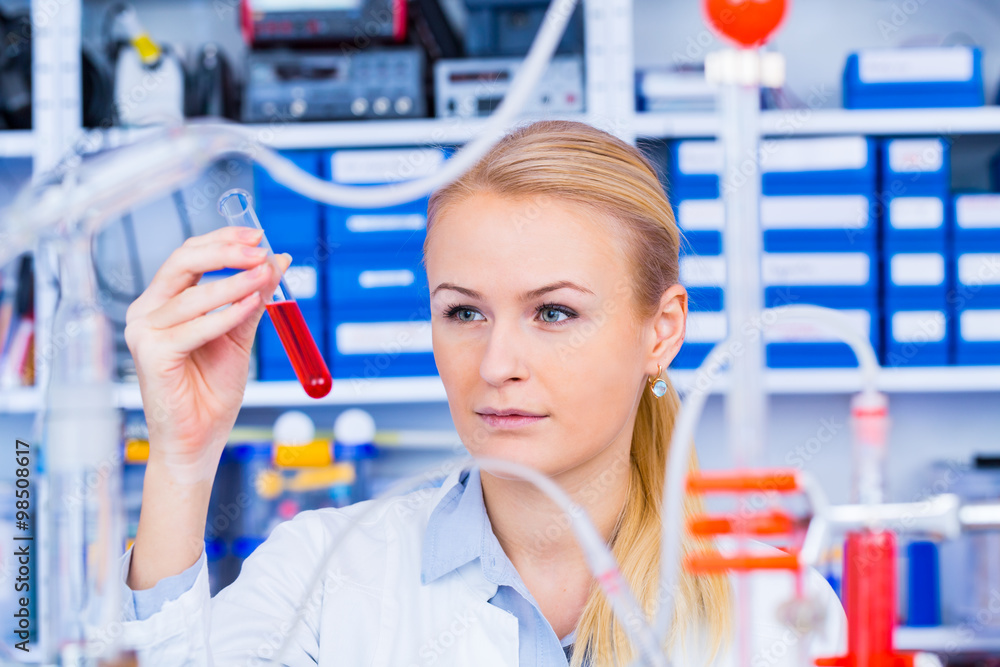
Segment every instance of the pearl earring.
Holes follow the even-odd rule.
[[[647,381],[651,384],[651,393],[658,398],[662,397],[666,392],[668,387],[667,382],[659,377],[661,373],[661,367],[658,363],[656,378],[657,378],[654,382],[651,378]]]

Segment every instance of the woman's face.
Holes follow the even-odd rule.
[[[665,301],[669,314],[643,326],[633,320],[630,270],[611,223],[577,203],[545,196],[514,200],[479,193],[450,207],[434,221],[425,256],[431,299],[433,350],[458,434],[472,454],[511,460],[534,467],[553,477],[610,452],[628,453],[636,405],[648,375],[655,374],[657,361],[666,367],[682,341],[686,301],[679,285]],[[532,416],[497,417],[488,412],[518,410]]]

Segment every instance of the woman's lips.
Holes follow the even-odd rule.
[[[524,427],[538,422],[546,418],[545,416],[533,416],[517,415],[501,416],[493,414],[488,414],[478,413],[481,419],[487,424],[492,427],[500,429],[515,429]]]

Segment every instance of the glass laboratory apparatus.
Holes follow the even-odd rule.
[[[332,387],[332,377],[311,333],[307,327],[299,306],[282,276],[276,291],[266,301],[266,308],[296,374],[304,390],[310,397],[318,399],[327,395]],[[250,194],[244,189],[232,189],[223,194],[219,201],[219,211],[226,218],[229,225],[253,228],[262,231],[261,246],[268,250],[267,261],[275,263],[274,254],[252,205]]]

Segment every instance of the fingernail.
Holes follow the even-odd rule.
[[[262,233],[262,230],[254,228],[249,227],[241,228],[240,237],[249,240],[257,239]]]
[[[250,275],[254,278],[258,278],[262,276],[266,273],[268,269],[268,265],[265,263],[258,266],[252,270]]]
[[[290,262],[292,261],[292,257],[289,253],[285,252],[281,254],[283,255],[282,256],[288,258],[286,259]]]

